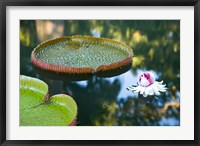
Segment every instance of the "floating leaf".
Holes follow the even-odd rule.
[[[48,87],[46,83],[38,79],[21,75],[20,78],[20,125],[23,126],[66,126],[72,124],[70,123],[74,123],[74,119],[76,118],[77,112],[77,106],[75,102],[70,96],[63,94],[54,95],[48,99],[47,98]]]
[[[48,91],[48,85],[44,82],[38,79],[21,75],[20,78],[20,110],[21,110],[33,107],[38,105],[44,102],[44,98]]]
[[[68,37],[62,37],[47,41],[41,44],[34,49],[31,56],[31,59],[37,71],[41,74],[49,76],[51,78],[67,78],[73,80],[81,80],[86,79],[90,77],[95,74],[102,77],[108,77],[116,75],[123,73],[131,68],[132,62],[133,53],[131,48],[120,42],[114,40],[103,38],[99,38],[88,36],[70,36],[72,37],[66,36]]]

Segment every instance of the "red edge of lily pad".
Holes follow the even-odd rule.
[[[76,126],[76,122],[77,124],[76,119],[75,117],[73,120],[69,125],[70,126]]]
[[[44,62],[37,59],[36,60],[35,53],[35,52],[43,46],[45,46],[49,44],[53,44],[60,41],[67,39],[83,37],[83,36],[74,36],[70,37],[66,36],[64,37],[58,38],[44,42],[37,46],[32,52],[31,56],[31,60],[35,67],[46,72],[46,73],[51,72],[49,73],[54,73],[58,75],[60,74],[65,75],[87,75],[91,76],[95,74],[98,76],[101,75],[103,78],[102,73],[110,72],[113,71],[117,69],[118,70],[124,67],[125,66],[130,68],[132,64],[132,57],[134,56],[129,56],[126,58],[122,60],[111,64],[99,66],[96,70],[90,67],[78,68],[67,66],[56,65],[52,64],[48,64]],[[123,45],[127,47],[127,49],[132,49],[121,43],[117,41],[116,41],[103,38],[97,38],[89,36],[84,36],[87,40],[88,39],[94,40],[99,39],[102,41],[114,42],[118,44]],[[126,70],[128,70],[127,68]],[[106,74],[105,76],[107,76]]]

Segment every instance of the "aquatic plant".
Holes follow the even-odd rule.
[[[146,97],[150,95],[150,96],[155,95],[160,95],[160,92],[166,92],[166,88],[167,89],[165,86],[167,85],[162,85],[163,81],[159,82],[154,80],[156,79],[155,78],[154,75],[150,72],[145,72],[141,74],[140,74],[138,78],[138,86],[136,86],[130,85],[127,89],[135,93],[139,93],[140,94],[144,96],[142,97]]]
[[[76,121],[77,111],[77,107],[76,103],[70,96],[63,94],[58,94],[51,97],[49,97],[48,92],[48,85],[44,82],[38,79],[22,75],[20,75],[20,126],[64,126],[71,125],[69,126],[75,125]]]
[[[32,51],[31,58],[33,64],[36,69],[40,74],[45,76],[45,77],[66,79],[77,80],[82,80],[87,79],[95,74],[101,77],[109,77],[113,76],[118,75],[125,72],[131,68],[132,62],[133,52],[131,48],[120,42],[113,40],[104,38],[100,38],[89,36],[67,36],[58,38],[44,42],[39,45]]]

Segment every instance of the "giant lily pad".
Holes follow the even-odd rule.
[[[55,95],[49,98],[48,95],[48,87],[46,83],[38,79],[22,75],[20,77],[20,125],[23,126],[62,126],[73,125],[77,114],[77,106],[75,102],[70,96],[63,94],[61,94]]]
[[[56,78],[66,79],[77,80],[87,79],[88,78],[95,74],[102,77],[109,77],[113,76],[118,75],[125,72],[131,68],[132,62],[133,53],[131,48],[120,42],[114,40],[103,38],[98,38],[90,36],[68,36],[64,37],[58,38],[51,40],[49,40],[41,44],[34,49],[31,56],[31,59],[36,69],[40,74],[45,75],[45,77]]]

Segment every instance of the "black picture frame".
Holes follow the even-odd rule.
[[[141,146],[158,145],[164,146],[171,145],[190,146],[199,145],[200,142],[199,137],[199,128],[200,130],[199,121],[199,117],[200,119],[199,112],[200,108],[199,107],[200,103],[198,98],[200,90],[198,89],[199,85],[199,76],[198,78],[200,59],[198,58],[200,55],[199,51],[200,41],[200,0],[0,0],[0,11],[1,9],[0,16],[0,43],[1,47],[0,52],[0,88],[0,144],[3,146],[17,146],[26,145],[30,146],[33,145],[57,145],[92,145],[130,145],[134,146],[143,145]],[[8,6],[194,6],[194,67],[194,92],[195,96],[194,109],[194,126],[195,124],[194,133],[194,140],[149,140],[124,140],[126,141],[120,140],[116,141],[110,140],[64,140],[60,141],[56,140],[51,141],[45,140],[7,140],[6,137],[6,7]]]

